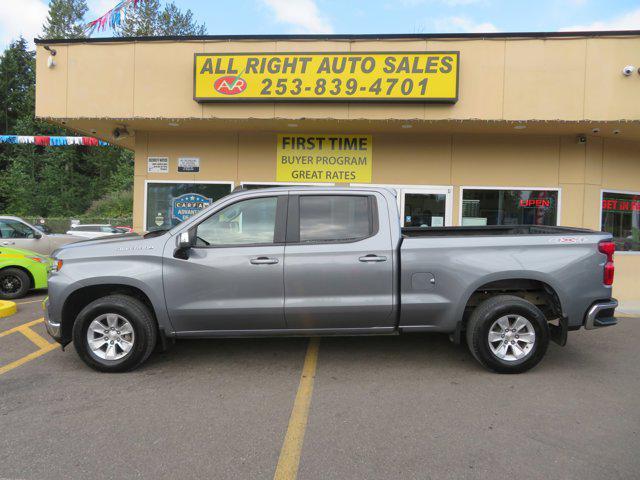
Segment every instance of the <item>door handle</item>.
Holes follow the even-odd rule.
[[[366,263],[373,262],[383,262],[387,260],[387,256],[380,256],[373,254],[369,254],[364,256],[359,257],[359,261],[362,262]]]
[[[9,245],[15,245],[15,242],[14,242],[4,241],[6,242],[2,242],[2,245],[6,246]]]
[[[276,264],[280,261],[276,258],[265,257],[261,256],[263,257],[258,257],[250,259],[250,263],[254,265],[265,265]]]

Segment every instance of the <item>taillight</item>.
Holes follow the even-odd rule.
[[[598,248],[599,252],[604,254],[608,257],[604,267],[603,284],[609,286],[613,284],[615,270],[613,257],[615,250],[615,242],[608,240],[604,240],[598,243]]]

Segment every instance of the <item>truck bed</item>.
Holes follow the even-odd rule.
[[[599,234],[599,232],[587,229],[570,227],[550,226],[522,225],[516,225],[512,226],[479,226],[437,227],[407,227],[400,229],[404,238],[421,237],[464,236],[511,236],[534,235],[572,235]]]
[[[463,309],[471,295],[485,285],[497,282],[513,282],[519,279],[528,279],[548,286],[557,294],[570,327],[577,327],[582,324],[584,314],[595,300],[611,298],[611,288],[603,285],[603,268],[606,256],[598,251],[598,242],[611,238],[611,234],[580,228],[518,225],[514,226],[403,228],[400,248],[400,281],[401,303],[400,329],[419,330],[423,325],[425,330],[450,332],[463,314]]]

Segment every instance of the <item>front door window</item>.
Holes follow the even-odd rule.
[[[0,238],[7,239],[31,239],[35,238],[35,234],[33,230],[29,227],[21,222],[15,220],[7,219],[5,220],[0,220]]]

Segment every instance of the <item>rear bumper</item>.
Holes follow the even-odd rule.
[[[617,324],[617,320],[614,314],[618,304],[617,300],[613,299],[606,301],[600,301],[593,304],[588,310],[585,315],[584,324],[585,329],[589,330],[613,325]]]

